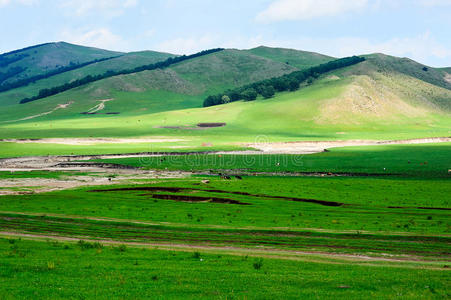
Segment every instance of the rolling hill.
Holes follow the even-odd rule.
[[[330,61],[335,58],[328,56],[317,53],[297,50],[293,49],[275,48],[260,46],[246,51],[249,53],[287,64],[300,69],[304,69]]]
[[[286,49],[259,47],[251,50],[239,50],[229,49],[178,63],[167,68],[116,76],[88,84],[47,98],[24,104],[17,104],[17,99],[23,94],[36,92],[40,87],[62,82],[72,76],[91,74],[109,69],[114,62],[120,67],[126,64],[133,66],[145,61],[163,59],[171,55],[152,52],[132,53],[94,64],[40,81],[33,85],[0,94],[0,115],[2,138],[15,138],[113,136],[177,136],[185,138],[187,145],[198,145],[205,142],[213,144],[232,144],[238,142],[252,142],[256,136],[264,136],[272,141],[277,141],[372,138],[377,139],[450,136],[451,88],[446,69],[432,68],[408,59],[379,54],[365,55],[366,61],[321,75],[310,84],[303,84],[298,91],[277,93],[274,98],[245,102],[241,101],[201,109],[204,98],[209,95],[220,93],[228,89],[289,73],[329,61],[333,58],[314,53]],[[197,129],[196,125],[203,122],[214,122],[227,123],[223,128]],[[95,114],[81,114],[88,111]]]
[[[14,83],[19,80],[25,79],[57,70],[57,69],[87,63],[92,61],[105,59],[122,55],[122,53],[89,47],[80,46],[58,41],[57,43],[49,43],[37,45],[18,50],[13,51],[0,55],[0,74],[4,75],[0,77],[0,84]]]
[[[20,119],[29,116],[33,112],[41,113],[53,109],[56,105],[73,102],[71,106],[74,110],[64,110],[71,117],[87,110],[97,104],[97,100],[112,98],[116,99],[108,106],[114,111],[136,113],[145,110],[152,112],[193,107],[201,107],[203,98],[207,95],[256,81],[288,73],[298,69],[289,65],[244,51],[234,50],[226,50],[221,52],[180,63],[163,70],[145,71],[133,74],[117,76],[98,81],[51,97],[27,104],[27,108],[16,105],[22,98],[37,94],[40,89],[59,85],[70,80],[74,80],[82,76],[98,74],[111,69],[116,70],[115,65],[124,68],[155,62],[160,59],[165,59],[171,55],[152,52],[145,52],[138,55],[133,53],[91,65],[42,80],[28,86],[6,92],[0,94],[0,106],[8,106],[15,111],[15,118]],[[0,116],[0,120],[6,119]]]

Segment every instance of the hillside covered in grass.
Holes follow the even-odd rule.
[[[330,62],[333,58],[314,53],[278,48],[259,47],[251,50],[239,50],[229,49],[182,61],[166,68],[151,70],[116,76],[93,82],[49,97],[25,104],[19,104],[20,96],[34,94],[42,87],[55,85],[84,76],[103,72],[112,68],[136,67],[140,64],[167,59],[172,55],[155,52],[142,52],[126,54],[36,82],[32,85],[0,94],[0,126],[4,138],[32,137],[95,136],[182,136],[198,147],[201,141],[214,143],[253,142],[256,136],[265,135],[274,141],[373,138],[378,139],[450,136],[451,88],[446,69],[432,68],[408,59],[378,54],[364,55],[365,61],[317,75],[307,82],[302,82],[296,91],[276,92],[274,96],[264,100],[260,95],[255,101],[239,101],[214,107],[201,108],[203,100],[208,96],[224,93],[228,90],[264,80],[289,74]],[[226,123],[223,127],[197,130],[197,124],[202,123]]]
[[[63,42],[50,43],[33,46],[5,53],[0,55],[0,88],[5,89],[6,86],[22,80],[53,72],[57,70],[69,67],[76,67],[80,65],[115,57],[122,55],[122,53],[100,49],[75,45]]]

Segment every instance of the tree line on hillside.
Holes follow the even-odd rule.
[[[98,59],[82,63],[78,63],[70,62],[69,66],[60,67],[46,73],[33,76],[17,80],[13,82],[5,83],[0,84],[0,92],[7,91],[19,87],[26,86],[39,80],[45,79],[56,75],[70,71],[84,67],[88,65],[108,60],[119,57],[120,56],[113,56],[115,57],[110,57]],[[26,69],[26,68],[22,70],[24,71]],[[0,79],[0,83],[2,82]]]
[[[89,75],[80,79],[58,86],[50,88],[41,89],[37,95],[33,97],[29,98],[25,98],[20,101],[21,104],[26,103],[47,97],[52,96],[71,89],[90,83],[111,77],[115,76],[122,75],[130,74],[140,72],[147,70],[151,70],[160,69],[168,67],[173,64],[178,63],[190,59],[198,57],[217,52],[224,50],[223,48],[216,48],[202,51],[191,55],[185,55],[173,57],[170,57],[166,60],[155,63],[118,71],[109,70],[102,74],[96,75]]]
[[[2,90],[3,82],[9,79],[10,78],[15,76],[21,73],[27,69],[19,66],[17,66],[15,67],[10,68],[5,72],[0,72],[0,93]]]
[[[295,91],[299,89],[301,83],[305,82],[310,85],[316,77],[317,79],[320,75],[330,71],[359,63],[365,60],[365,58],[356,56],[352,56],[335,60],[300,71],[296,71],[282,76],[264,80],[233,89],[228,90],[221,94],[213,95],[208,96],[204,101],[203,106],[205,107],[223,104],[240,100],[251,101],[256,100],[259,95],[266,99],[273,97],[276,92],[291,91]]]

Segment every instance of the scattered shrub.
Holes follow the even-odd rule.
[[[255,261],[254,261],[253,265],[254,269],[258,270],[262,268],[263,264],[263,260],[264,259],[260,258],[258,259]]]
[[[92,243],[82,240],[80,240],[77,244],[82,250],[91,249],[102,249],[103,247],[103,245],[102,244],[98,242],[94,242]]]

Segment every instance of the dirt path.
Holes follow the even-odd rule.
[[[101,102],[87,111],[90,114],[92,114],[102,110],[105,108],[105,103],[113,100],[111,97],[110,99],[98,100],[97,101]]]
[[[151,242],[147,243],[135,242],[126,242],[103,239],[86,239],[89,241],[98,242],[105,245],[126,245],[131,247],[144,248],[152,248],[152,249],[189,252],[200,251],[211,253],[218,253],[230,255],[234,255],[256,257],[263,257],[273,259],[291,260],[333,264],[357,264],[361,265],[385,267],[390,266],[394,267],[417,268],[423,268],[447,271],[449,268],[443,268],[443,261],[428,260],[414,256],[406,255],[397,256],[393,255],[383,254],[379,256],[374,256],[354,254],[342,254],[325,252],[305,251],[265,248],[260,249],[240,247],[218,246],[199,245],[189,244],[157,243]],[[0,231],[0,237],[13,237],[39,241],[46,241],[50,240],[73,243],[78,242],[81,238],[52,235],[42,235],[4,231]]]
[[[55,108],[50,111],[42,113],[35,115],[30,116],[20,119],[7,121],[1,122],[4,123],[16,122],[21,121],[28,120],[43,116],[50,114],[60,109],[65,109],[75,102],[71,101],[67,102],[69,103],[63,104],[58,104]]]

